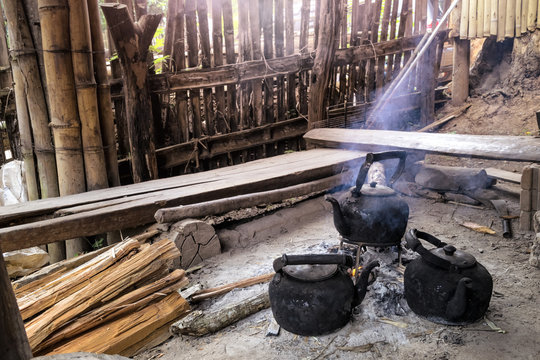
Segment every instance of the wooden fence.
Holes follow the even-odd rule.
[[[170,55],[164,67],[167,71],[150,77],[150,87],[153,95],[154,110],[158,167],[162,176],[223,166],[300,149],[303,145],[301,138],[307,127],[307,109],[311,70],[318,38],[320,0],[253,0],[238,2],[230,0],[213,0],[209,9],[205,0],[181,0],[176,3],[174,32],[170,27],[166,32],[165,44],[174,44],[163,54]],[[331,118],[315,126],[360,126],[364,121],[361,109],[366,109],[383,91],[407,60],[427,29],[427,11],[412,11],[412,0],[375,0],[364,4],[357,0],[338,0],[343,2],[339,44],[331,76],[329,101]],[[400,106],[396,110],[408,110],[434,106],[426,104],[428,91],[433,93],[444,42],[447,33],[443,31],[422,66],[427,66],[429,71],[415,72],[408,84]],[[112,82],[117,121],[122,122],[121,79]],[[121,155],[126,155],[129,149],[119,141]],[[428,0],[419,0],[417,9],[425,9]],[[123,126],[119,124],[119,137],[128,138],[122,132]]]

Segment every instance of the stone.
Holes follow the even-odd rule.
[[[540,233],[540,211],[538,211],[534,214],[533,218],[533,222],[534,230],[536,233]]]
[[[175,223],[171,226],[168,238],[173,241],[180,251],[181,255],[180,259],[174,263],[175,266],[186,269],[204,261],[204,260],[221,253],[221,245],[217,234],[212,226],[200,220],[192,219],[186,219]]]

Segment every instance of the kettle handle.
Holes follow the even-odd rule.
[[[370,153],[366,154],[365,161],[360,168],[356,180],[356,189],[352,192],[356,195],[360,195],[361,188],[364,183],[368,173],[369,169],[374,162],[395,158],[399,159],[399,163],[394,173],[389,181],[389,185],[392,186],[402,173],[405,167],[405,163],[407,155],[406,151],[399,150],[394,151],[389,151],[377,153]]]
[[[447,245],[447,243],[441,241],[432,235],[415,229],[410,229],[405,236],[407,247],[421,255],[423,259],[430,263],[438,266],[447,270],[452,269],[452,264],[447,260],[442,258],[435,255],[425,248],[424,248],[419,239],[425,240],[439,248]]]
[[[273,267],[276,273],[281,271],[284,266],[289,265],[323,264],[335,264],[340,265],[353,266],[354,262],[352,257],[350,255],[342,254],[319,254],[297,255],[288,255],[284,254],[279,258],[275,259],[273,263]]]

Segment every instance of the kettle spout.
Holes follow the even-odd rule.
[[[358,306],[362,302],[366,295],[369,277],[374,268],[380,266],[379,262],[375,260],[371,262],[366,266],[364,268],[361,274],[355,287],[356,291],[355,296],[353,302],[353,307]]]
[[[339,233],[343,236],[349,235],[350,230],[348,226],[346,225],[343,213],[342,213],[340,205],[338,200],[330,195],[326,195],[325,200],[331,203],[333,210],[333,216],[334,224]]]
[[[446,312],[447,317],[453,320],[460,318],[465,312],[467,308],[467,289],[470,289],[472,286],[472,281],[469,277],[465,277],[459,280],[456,290],[453,296],[450,300],[447,305]]]

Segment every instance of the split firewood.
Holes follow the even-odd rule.
[[[221,295],[231,291],[237,288],[242,288],[270,281],[276,273],[269,273],[262,275],[246,279],[229,284],[213,288],[202,290],[197,292],[191,296],[190,300],[193,302],[198,302],[203,300]]]
[[[54,279],[58,278],[60,274],[73,269],[85,263],[110,249],[112,245],[73,258],[64,260],[47,266],[33,273],[13,282],[13,288],[16,295],[19,299],[23,293],[30,292],[43,287],[43,285],[51,283]]]
[[[178,290],[187,285],[189,281],[185,276],[184,270],[175,270],[167,276],[150,284],[128,293],[110,302],[103,306],[86,313],[58,331],[39,345],[35,350],[39,352],[44,349],[49,348],[63,340],[70,339],[83,332],[98,326],[102,324],[141,310],[150,303],[163,298],[172,292]]]
[[[88,280],[84,285],[71,295],[56,303],[37,317],[30,321],[25,325],[31,348],[35,348],[51,334],[62,326],[86,311],[121,294],[127,288],[156,272],[160,271],[167,267],[167,261],[180,255],[178,250],[173,243],[166,239],[152,244],[144,244],[140,246],[139,252],[130,257],[128,261],[124,261],[117,263]]]
[[[66,273],[50,283],[18,299],[18,305],[23,321],[38,313],[50,307],[88,285],[89,279],[93,276],[112,266],[129,253],[139,248],[140,244],[137,241],[129,240],[116,245],[109,250],[86,263]]]
[[[212,311],[203,312],[198,310],[191,313],[171,326],[171,333],[178,335],[183,335],[202,336],[207,334],[216,332],[250,315],[270,306],[270,302],[267,289],[265,287],[261,292],[245,300],[240,301]]]
[[[484,226],[471,222],[465,222],[461,224],[459,224],[467,228],[480,233],[488,234],[492,235],[496,234],[496,232],[488,227]]]
[[[152,333],[166,324],[185,315],[189,310],[189,304],[177,292],[173,292],[158,302],[150,305],[139,311],[111,322],[104,324],[77,337],[68,341],[60,346],[53,349],[49,354],[68,353],[79,351],[98,353],[112,353],[127,356],[132,355],[124,353],[136,344],[140,344],[152,334]]]

